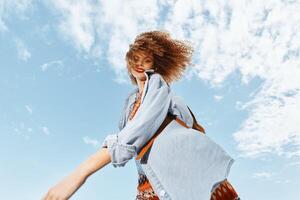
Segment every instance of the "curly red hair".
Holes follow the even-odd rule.
[[[137,51],[142,51],[146,53],[152,53],[154,62],[153,65],[157,73],[161,74],[167,83],[179,80],[183,74],[187,66],[191,64],[191,60],[194,50],[190,42],[185,40],[180,40],[172,39],[169,32],[165,31],[147,31],[139,34],[135,39],[133,43],[129,45],[129,49],[125,57],[127,64],[128,73],[130,77],[132,84],[137,85],[136,78],[129,73],[130,67],[133,67],[135,63],[133,57],[134,53]]]

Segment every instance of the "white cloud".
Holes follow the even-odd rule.
[[[223,96],[219,95],[214,95],[214,99],[217,101],[219,101],[223,99]]]
[[[98,146],[100,143],[98,140],[89,138],[90,137],[86,136],[82,138],[84,139],[83,140],[85,144],[87,144],[91,145],[95,147],[99,147]]]
[[[289,179],[284,178],[280,178],[284,176],[280,173],[283,171],[281,169],[281,172],[277,173],[265,171],[260,172],[256,172],[252,174],[252,178],[257,179],[263,180],[266,181],[271,181],[275,183],[278,183],[283,184],[293,182]]]
[[[291,183],[292,181],[288,179],[284,180],[276,180],[275,183]]]
[[[45,126],[44,126],[40,129],[42,129],[42,131],[45,135],[49,135],[50,133],[49,128]]]
[[[27,19],[27,15],[28,9],[29,11],[32,6],[32,0],[1,0],[0,3],[0,33],[3,32],[8,32],[10,31],[10,27],[7,23],[8,19],[12,20],[12,18],[21,19]],[[31,56],[31,54],[24,44],[24,42],[23,41],[19,39],[15,39],[14,41],[17,49],[18,58],[23,61],[27,61]]]
[[[55,70],[60,74],[58,75],[62,75],[64,66],[63,61],[59,60],[54,60],[49,62],[48,62],[41,65],[40,67],[43,72],[47,71],[48,70],[50,69],[48,68],[53,68]]]
[[[252,177],[255,178],[260,178],[267,179],[272,177],[273,175],[273,173],[267,172],[258,172],[254,173]]]
[[[51,61],[47,63],[42,64],[41,67],[41,68],[43,72],[47,70],[49,69],[47,68],[51,68],[54,67],[59,70],[61,70],[63,67],[64,66],[62,61],[60,60],[55,60]]]
[[[242,156],[256,157],[270,152],[289,157],[300,155],[300,128],[297,123],[300,118],[300,100],[300,16],[298,12],[300,8],[299,1],[260,0],[248,1],[244,0],[236,1],[213,0],[200,2],[196,0],[158,1],[120,1],[116,0],[108,1],[80,1],[52,0],[63,16],[60,22],[60,27],[66,37],[73,41],[76,47],[82,51],[89,53],[96,47],[101,49],[116,73],[116,81],[121,82],[128,80],[124,56],[130,42],[132,42],[135,36],[142,31],[161,29],[169,30],[174,38],[190,40],[196,49],[194,59],[196,75],[203,80],[207,81],[213,86],[220,86],[232,73],[237,72],[241,75],[241,83],[246,84],[256,77],[262,80],[259,91],[253,95],[251,100],[247,102],[240,102],[236,105],[241,109],[247,109],[249,114],[239,129],[233,136],[237,143]],[[78,12],[79,7],[83,8]]]
[[[22,40],[19,39],[15,39],[15,42],[17,50],[18,58],[23,61],[27,61],[31,56],[31,54],[26,47]]]
[[[300,161],[297,161],[289,163],[288,162],[287,166],[296,166],[300,167]]]
[[[27,10],[31,7],[32,3],[32,0],[1,0],[0,3],[0,32],[4,32],[9,30],[9,28],[6,23],[5,21],[9,18],[13,17],[12,16],[20,18],[26,18],[26,14]]]
[[[25,123],[22,121],[18,123],[14,122],[11,122],[13,131],[14,131],[14,133],[23,137],[27,140],[29,140],[32,132],[33,130],[33,128],[25,126]]]
[[[87,0],[78,1],[64,0],[53,0],[54,5],[62,16],[62,20],[60,21],[59,28],[61,32],[62,32],[66,39],[70,39],[80,51],[87,52],[89,53],[94,42],[95,38],[93,19],[93,5]]]
[[[166,27],[179,37],[191,40],[196,48],[195,60],[199,77],[210,82],[214,86],[220,86],[231,73],[238,71],[241,75],[241,80],[245,85],[255,77],[259,77],[263,81],[260,90],[254,95],[250,101],[241,106],[241,101],[236,106],[249,110],[249,116],[234,135],[242,155],[254,157],[263,155],[265,153],[273,153],[290,157],[300,154],[300,128],[297,124],[300,118],[300,97],[300,25],[300,17],[297,13],[300,8],[299,2],[267,1],[207,1],[200,4],[195,1],[178,1],[170,8],[170,12],[167,16]]]
[[[8,30],[7,26],[6,25],[2,19],[0,17],[0,32],[4,32]]]
[[[159,12],[158,1],[140,1],[136,0],[132,1],[120,1],[116,0],[108,1],[91,1],[87,0],[81,1],[57,0],[51,0],[61,15],[62,16],[59,23],[59,27],[65,38],[70,39],[78,50],[96,57],[103,55],[106,57],[116,74],[115,81],[122,83],[124,83],[129,80],[125,69],[126,65],[124,57],[128,47],[129,42],[132,42],[137,33],[143,30],[152,28],[157,26],[158,22]]]
[[[25,105],[26,110],[27,110],[31,115],[33,111],[31,106],[29,105]]]

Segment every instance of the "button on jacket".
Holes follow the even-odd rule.
[[[172,114],[185,123],[186,127],[173,120],[163,129],[147,152],[143,157],[135,161],[138,169],[143,171],[149,180],[154,190],[161,200],[180,200],[184,199],[195,200],[209,200],[213,187],[220,182],[227,178],[234,159],[216,143],[207,136],[192,128],[193,124],[193,118],[188,108],[184,103],[180,96],[176,96],[160,74],[154,72],[153,69],[145,70],[146,79],[141,99],[141,104],[134,117],[128,121],[129,114],[139,89],[135,88],[126,99],[118,126],[119,133],[107,135],[103,142],[102,147],[108,148],[111,158],[111,162],[114,167],[123,167],[131,158],[136,158],[143,147],[154,135],[168,114]]]

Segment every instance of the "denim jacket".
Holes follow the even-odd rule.
[[[136,161],[138,169],[144,172],[149,180],[154,190],[161,200],[180,200],[184,199],[195,200],[210,200],[210,193],[216,185],[227,177],[234,159],[229,155],[216,143],[207,136],[192,128],[193,122],[193,118],[188,108],[184,103],[180,96],[176,96],[160,74],[156,73],[151,69],[145,71],[146,79],[141,99],[141,104],[134,117],[128,121],[129,114],[135,100],[139,88],[135,88],[126,99],[119,123],[119,133],[107,135],[103,142],[102,147],[108,148],[111,158],[113,167],[123,167],[131,159],[136,157],[144,145],[150,140],[164,120],[168,113],[174,115],[185,123],[188,127],[184,127],[174,120],[169,123],[155,140],[149,152],[140,159]]]

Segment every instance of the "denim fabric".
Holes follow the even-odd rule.
[[[168,112],[171,99],[169,93],[170,93],[170,89],[168,85],[162,78],[159,74],[151,73],[151,79],[149,79],[148,74],[144,87],[140,106],[132,120],[128,121],[118,134],[111,134],[106,137],[102,146],[107,146],[111,155],[113,167],[123,166],[133,157],[137,155],[140,150],[145,144],[155,133],[165,118]],[[128,118],[128,112],[125,117]]]
[[[132,91],[126,99],[118,126],[119,126],[119,133],[108,135],[104,140],[102,147],[108,147],[111,157],[113,167],[123,167],[131,159],[136,156],[140,150],[155,133],[169,112],[175,115],[180,119],[187,124],[188,128],[184,127],[174,120],[169,124],[165,128],[155,140],[152,146],[148,151],[141,159],[136,161],[139,170],[144,172],[147,176],[153,188],[161,200],[180,200],[184,199],[195,200],[209,200],[212,189],[215,184],[227,178],[230,168],[235,160],[229,155],[217,144],[204,134],[191,128],[193,123],[193,119],[188,109],[183,100],[180,96],[176,96],[171,90],[169,85],[165,82],[162,76],[152,70],[145,70],[146,80],[141,100],[141,104],[134,117],[128,122],[129,114],[137,94],[138,88]]]
[[[160,133],[160,135],[155,140],[148,154],[139,161],[141,167],[148,178],[154,190],[159,196],[161,200],[169,199],[176,200],[188,199],[193,200],[210,200],[210,197],[213,186],[217,183],[227,178],[229,173],[230,168],[234,161],[221,147],[204,134],[200,133],[194,129],[184,127],[174,120]]]

